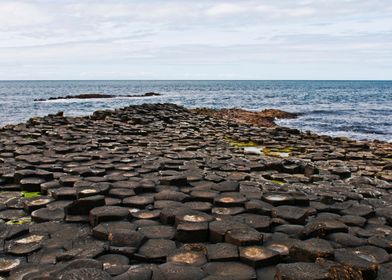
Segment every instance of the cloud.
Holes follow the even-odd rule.
[[[35,5],[24,2],[18,1],[2,1],[0,4],[0,30],[10,30],[15,28],[32,27],[39,25],[48,24],[53,18],[47,13],[42,8]]]
[[[246,12],[248,9],[249,8],[240,4],[224,3],[220,4],[218,4],[211,7],[206,10],[206,14],[209,16],[218,16],[225,15],[236,14],[244,12]]]
[[[39,78],[85,78],[133,78],[171,78],[190,77],[204,77],[217,78],[222,77],[257,78],[260,72],[262,78],[286,78],[300,76],[305,79],[315,76],[329,78],[354,78],[360,68],[364,75],[386,77],[392,76],[392,58],[389,51],[392,47],[391,25],[392,2],[388,0],[369,1],[365,0],[348,1],[334,0],[303,0],[299,1],[283,0],[279,1],[265,0],[202,0],[194,1],[172,0],[127,1],[119,0],[54,1],[50,0],[5,0],[0,2],[0,79],[26,78],[30,79]]]

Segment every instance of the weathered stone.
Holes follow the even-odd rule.
[[[254,229],[250,228],[237,228],[239,229],[234,229],[228,230],[226,234],[225,235],[225,242],[226,242],[239,246],[258,245],[262,244],[263,240],[263,235]]]
[[[305,236],[312,237],[319,237],[327,235],[331,233],[342,232],[348,232],[348,228],[346,225],[339,221],[331,219],[314,219],[306,224],[303,232]]]
[[[88,215],[90,211],[94,208],[102,206],[106,205],[105,204],[105,197],[102,195],[97,195],[93,196],[90,196],[82,198],[79,199],[74,201],[70,204],[64,208],[67,215]]]
[[[286,264],[281,264],[277,265],[277,270],[275,278],[277,280],[329,280],[329,275],[327,270],[314,263],[309,263],[300,262],[296,263]]]
[[[91,226],[95,226],[101,222],[112,221],[121,220],[125,220],[129,218],[130,216],[129,210],[127,208],[116,206],[100,206],[102,207],[97,207],[91,210],[89,214],[89,218]]]
[[[163,262],[165,261],[167,256],[171,254],[176,248],[175,242],[170,240],[164,239],[150,239],[141,246],[135,256],[136,257],[144,261]]]
[[[208,240],[208,223],[204,222],[184,222],[186,223],[181,223],[177,226],[176,231],[176,240],[181,241],[179,242],[187,243],[204,242]]]
[[[125,206],[139,208],[143,208],[149,205],[154,203],[154,198],[153,196],[141,195],[139,196],[133,196],[127,197],[122,200],[122,204]]]
[[[292,246],[290,250],[290,256],[294,261],[301,262],[314,262],[318,258],[332,258],[334,253],[334,249],[328,241],[322,239],[314,238],[303,241],[299,241]]]
[[[174,227],[163,225],[152,225],[154,226],[143,227],[139,230],[146,238],[151,239],[173,239],[176,233],[176,231]]]
[[[51,209],[47,208],[41,208],[37,210],[36,210],[31,213],[31,217],[32,221],[39,223],[51,221],[60,221],[64,219],[65,213],[64,215],[64,210],[60,208]]]
[[[127,221],[114,221],[110,222],[103,222],[99,224],[93,228],[92,232],[95,238],[103,240],[108,240],[110,234],[114,232],[119,230],[122,231],[133,231],[136,229],[135,225]]]
[[[197,250],[200,248],[185,248],[183,247],[170,254],[167,258],[167,262],[175,263],[185,265],[197,266],[201,266],[205,264],[207,261],[205,254],[206,253],[201,250]]]
[[[33,234],[16,240],[10,241],[5,245],[6,251],[7,252],[16,255],[24,255],[38,250],[42,247],[42,243],[45,237],[42,235],[37,235]]]
[[[61,279],[66,280],[77,280],[81,279],[100,280],[108,280],[112,279],[108,273],[98,269],[90,268],[82,268],[78,269],[75,269],[68,271],[64,273]]]
[[[130,231],[127,229],[115,229],[117,230],[110,231],[108,237],[109,244],[112,246],[125,247],[129,247],[138,248],[144,243],[146,239],[144,235],[142,233],[135,231]]]
[[[241,261],[255,268],[261,267],[264,266],[273,265],[279,263],[280,259],[280,254],[276,251],[269,249],[265,247],[257,246],[251,246],[247,247],[240,247],[239,250],[240,257]]]
[[[232,278],[240,280],[249,280],[256,279],[256,271],[251,267],[247,265],[237,262],[214,262],[208,263],[204,266],[204,271],[210,275],[218,277]]]
[[[227,243],[218,243],[214,244],[211,244],[207,245],[208,259],[210,261],[234,261],[238,260],[239,255],[237,246]]]
[[[301,208],[293,206],[277,206],[273,212],[274,216],[281,218],[289,222],[297,224],[304,224],[308,215],[308,210],[306,209]]]

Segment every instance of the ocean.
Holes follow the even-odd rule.
[[[135,104],[150,103],[173,103],[185,106],[189,108],[201,107],[220,108],[231,108],[235,107],[250,110],[260,110],[268,108],[274,108],[292,112],[301,113],[299,118],[291,120],[281,120],[277,122],[281,125],[331,136],[344,136],[359,140],[380,140],[392,142],[392,81],[0,81],[0,126],[23,122],[34,116],[42,116],[61,111],[70,116],[88,115],[99,109],[112,109]],[[148,92],[161,92],[162,96],[131,98],[72,100],[56,100],[36,103],[33,99],[41,99],[86,93],[96,93],[122,95],[142,94]]]

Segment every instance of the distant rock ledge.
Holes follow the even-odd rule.
[[[194,112],[216,118],[234,122],[241,124],[245,124],[260,127],[273,127],[277,126],[274,119],[291,119],[296,118],[300,115],[297,113],[293,113],[280,110],[276,109],[268,109],[258,112],[249,111],[241,109],[236,108],[228,109],[218,109],[202,108],[193,109]]]
[[[107,98],[105,99],[114,98],[127,98],[146,97],[157,96],[161,96],[161,94],[153,92],[148,92],[141,95],[116,95],[102,94],[94,93],[88,94],[70,95],[62,97],[51,97],[47,99],[36,99],[33,101],[45,101],[55,100],[76,99],[102,99]]]

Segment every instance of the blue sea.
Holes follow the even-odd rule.
[[[278,121],[281,125],[333,136],[345,136],[360,140],[365,139],[372,140],[376,139],[392,142],[392,81],[0,81],[0,126],[23,122],[34,116],[41,116],[62,111],[67,115],[74,116],[89,114],[98,109],[111,109],[135,104],[150,103],[175,103],[191,108],[199,107],[222,108],[229,108],[236,107],[251,110],[260,110],[268,108],[275,108],[287,111],[301,113],[299,118],[292,120],[284,120]],[[122,95],[141,94],[151,91],[161,93],[163,96],[133,98],[98,99],[80,100],[56,100],[44,102],[34,102],[35,99],[73,95],[84,93],[96,93]]]

